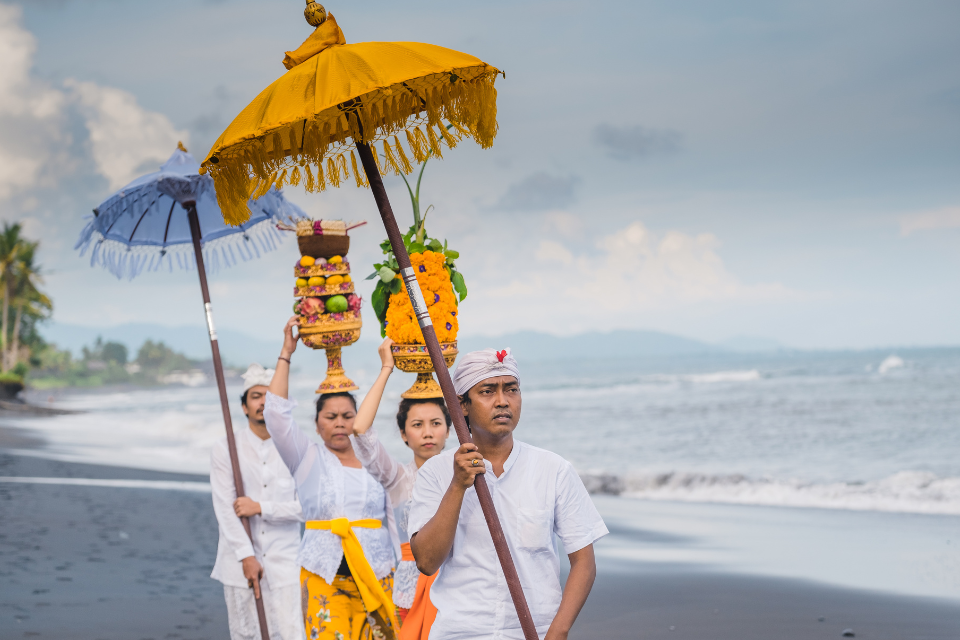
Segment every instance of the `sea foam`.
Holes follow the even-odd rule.
[[[902,471],[876,481],[819,483],[767,478],[753,478],[740,474],[707,474],[688,472],[619,475],[599,473],[581,473],[581,477],[590,493],[604,493],[639,499],[651,500],[838,509],[948,515],[960,515],[960,477],[938,477],[932,473],[917,471]]]

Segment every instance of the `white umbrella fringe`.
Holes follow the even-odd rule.
[[[275,189],[248,203],[252,216],[247,223],[232,227],[225,225],[217,203],[212,178],[197,173],[199,166],[193,157],[181,146],[158,171],[138,178],[108,198],[94,211],[95,215],[83,229],[74,248],[79,249],[81,257],[91,249],[91,265],[103,267],[118,277],[131,279],[145,271],[172,270],[176,267],[186,270],[196,269],[196,257],[185,204],[190,201],[198,217],[205,266],[212,272],[255,258],[276,248],[283,237],[274,225],[305,217],[304,212]]]
[[[180,243],[161,248],[154,244],[131,246],[123,242],[107,238],[95,228],[92,220],[84,230],[76,247],[82,256],[91,251],[91,266],[103,267],[118,278],[131,280],[145,271],[174,270],[174,266],[182,270],[196,270],[196,258],[192,244]],[[248,261],[276,249],[284,237],[276,228],[277,219],[268,218],[253,225],[243,231],[204,242],[202,246],[205,265],[208,272],[215,273],[222,268],[235,266],[240,260]]]

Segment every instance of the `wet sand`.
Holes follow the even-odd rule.
[[[601,638],[630,638],[684,640],[804,640],[841,638],[844,631],[851,628],[856,638],[874,640],[955,640],[960,638],[960,603],[947,600],[890,595],[876,592],[838,588],[808,581],[706,572],[639,563],[613,567],[600,565],[598,580],[570,638],[574,640]]]
[[[216,554],[217,528],[208,493],[197,492],[103,487],[0,483],[0,638],[51,638],[77,640],[228,639],[222,587],[209,577]],[[0,454],[0,476],[21,476],[194,481],[207,482],[206,477],[51,461],[32,457]]]
[[[0,638],[67,638],[71,640],[227,639],[226,614],[220,584],[208,578],[216,552],[217,530],[208,494],[192,491],[62,485],[0,483]],[[852,628],[857,638],[877,639],[954,640],[960,637],[960,602],[839,588],[808,581],[732,574],[698,569],[696,565],[600,560],[598,581],[570,639],[618,638],[723,640],[840,638],[845,629]],[[113,467],[60,462],[0,452],[0,476],[150,480],[206,482],[206,477]],[[25,434],[6,433],[3,438],[17,438],[17,447],[23,447]]]

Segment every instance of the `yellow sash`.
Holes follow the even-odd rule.
[[[354,579],[366,610],[371,613],[382,607],[386,612],[395,630],[400,628],[395,615],[394,605],[391,598],[386,594],[364,554],[360,541],[352,529],[356,527],[379,529],[383,525],[379,519],[365,519],[350,521],[344,517],[321,521],[315,520],[306,521],[305,529],[329,530],[341,538],[344,555],[348,566]]]

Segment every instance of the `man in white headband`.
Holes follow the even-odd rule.
[[[475,441],[431,458],[421,466],[414,488],[408,523],[412,550],[420,570],[428,576],[439,570],[429,596],[439,612],[430,632],[430,640],[490,639],[523,640],[523,634],[473,485],[477,474],[485,474],[540,639],[565,640],[593,585],[597,573],[592,543],[609,533],[573,466],[557,455],[513,438],[521,413],[520,375],[517,363],[508,349],[488,349],[467,354],[461,359],[454,374],[454,385]],[[558,536],[570,560],[571,569],[565,587],[561,590],[558,552],[553,537]]]
[[[211,453],[211,482],[214,508],[219,526],[219,541],[216,561],[211,577],[223,583],[231,640],[257,640],[261,639],[255,598],[263,596],[271,640],[296,640],[304,637],[300,600],[298,551],[302,510],[296,494],[294,481],[270,438],[263,415],[266,393],[275,371],[253,363],[243,375],[244,385],[241,403],[248,425],[234,432],[245,496],[237,499],[231,462],[225,436],[215,443]],[[248,517],[253,537],[252,545],[241,522],[243,516]],[[261,581],[256,587],[255,577]]]

